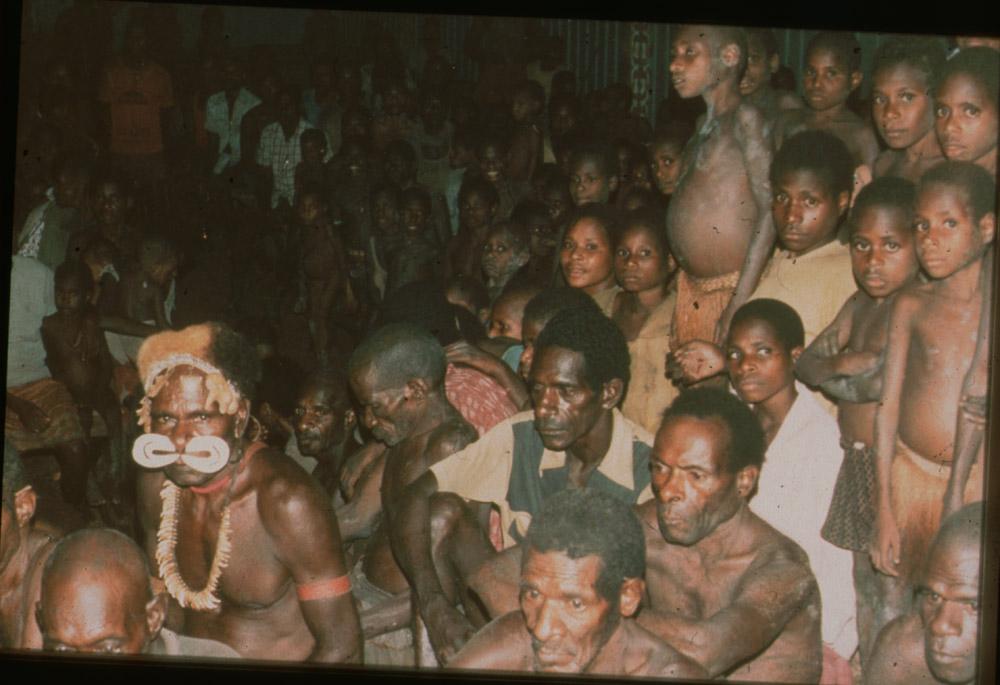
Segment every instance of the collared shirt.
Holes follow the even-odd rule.
[[[273,186],[271,196],[271,208],[276,208],[280,199],[285,198],[289,204],[294,207],[294,189],[295,169],[301,161],[300,139],[303,132],[313,127],[304,119],[300,119],[298,126],[290,137],[286,138],[280,122],[274,121],[263,129],[258,147],[256,160],[257,164],[270,167],[273,173]]]
[[[214,133],[219,137],[217,162],[213,173],[218,174],[228,167],[236,165],[241,159],[240,128],[244,115],[260,104],[261,100],[245,88],[240,88],[231,111],[225,91],[220,91],[210,96],[206,102],[206,114],[204,127],[208,131]]]
[[[534,412],[529,410],[515,415],[497,425],[479,440],[431,467],[441,491],[452,492],[468,500],[493,503],[499,508],[504,549],[522,541],[533,516],[541,507],[546,497],[565,488],[569,479],[565,452],[546,449],[534,427]],[[608,452],[589,477],[587,486],[612,495],[630,504],[639,504],[651,498],[649,460],[653,438],[646,430],[625,418],[617,408],[612,411],[613,428]]]
[[[16,254],[12,259],[9,321],[7,347],[7,389],[51,376],[45,362],[46,353],[42,342],[40,330],[43,318],[55,312],[53,271],[37,259]]]
[[[750,300],[769,298],[780,300],[793,307],[802,319],[806,346],[832,322],[845,302],[857,289],[853,275],[849,249],[835,240],[800,257],[793,257],[785,250],[778,251],[772,258]]]
[[[856,623],[855,594],[852,577],[853,554],[826,541],[820,535],[830,504],[843,456],[839,443],[840,432],[837,424],[806,385],[796,382],[798,395],[767,451],[758,483],[758,492],[750,501],[751,510],[776,529],[797,543],[807,554],[821,594],[822,613],[821,628],[823,641],[844,658],[849,658],[858,644]]]

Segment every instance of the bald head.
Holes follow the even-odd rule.
[[[352,354],[348,367],[350,375],[372,373],[375,386],[382,388],[400,387],[415,378],[423,379],[431,389],[443,388],[446,366],[445,353],[440,343],[425,329],[417,325],[408,323],[392,323],[379,328],[361,343]]]
[[[102,529],[84,529],[68,536],[57,543],[44,567],[37,616],[46,649],[73,651],[141,654],[158,634],[165,614],[165,604],[160,597],[153,597],[146,558],[141,549],[130,539],[117,531]]]

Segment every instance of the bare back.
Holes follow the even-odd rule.
[[[658,527],[655,501],[650,501],[637,510],[645,534],[647,549],[647,588],[650,606],[639,615],[639,623],[683,653],[694,658],[696,652],[713,655],[711,664],[702,663],[712,675],[722,675],[737,680],[776,682],[816,682],[820,676],[821,653],[819,596],[804,551],[747,509],[738,544],[723,559],[703,560],[696,546],[686,547],[666,543]],[[687,626],[680,634],[691,635],[691,644],[663,635],[663,623],[673,621]],[[750,644],[760,640],[762,649]]]
[[[681,267],[695,277],[708,278],[740,270],[749,247],[753,230],[758,218],[758,209],[751,186],[750,172],[744,151],[747,145],[763,144],[763,141],[743,141],[738,138],[746,133],[736,122],[742,109],[757,109],[744,102],[734,111],[721,116],[701,128],[684,150],[682,171],[670,203],[667,220],[667,234],[671,249]]]

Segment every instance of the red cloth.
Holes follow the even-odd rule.
[[[823,648],[822,675],[821,673],[820,685],[852,685],[853,681],[853,677],[851,667],[848,661],[824,643]]]
[[[498,423],[518,412],[518,410],[505,391],[496,381],[477,370],[469,367],[448,364],[445,380],[445,392],[448,399],[467,421],[474,426],[480,436]]]

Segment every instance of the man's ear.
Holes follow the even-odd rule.
[[[428,395],[429,389],[427,381],[422,378],[412,378],[407,383],[404,390],[404,397],[413,397],[414,399],[423,400]]]
[[[854,91],[855,89],[859,87],[863,79],[863,73],[859,70],[855,70],[850,73],[850,91]]]
[[[778,54],[772,54],[768,59],[768,70],[769,74],[776,74],[780,66],[780,62]]]
[[[750,465],[743,468],[736,474],[737,491],[741,498],[745,500],[752,494],[756,485],[759,475],[759,467]]]
[[[996,223],[996,212],[988,212],[981,217],[978,224],[983,243],[987,245],[992,243],[995,237]]]
[[[28,485],[14,494],[14,505],[16,519],[19,526],[23,527],[29,525],[35,513],[37,505],[37,495],[32,486]]]
[[[850,191],[843,191],[838,194],[836,198],[838,213],[841,217],[847,211],[851,203],[851,199],[852,195]]]
[[[249,423],[251,414],[251,408],[250,401],[245,398],[240,398],[236,414],[236,422],[235,431],[237,440],[244,435]]]
[[[624,382],[620,379],[614,378],[603,385],[601,393],[601,405],[606,409],[611,409],[619,404],[622,398],[624,391]]]
[[[168,603],[166,593],[156,593],[145,606],[146,620],[146,625],[150,640],[155,639],[159,634],[166,620]]]
[[[358,421],[356,412],[352,407],[345,410],[343,419],[345,432],[349,433],[352,432],[357,425]]]
[[[804,350],[804,346],[797,346],[791,349],[790,354],[793,363],[797,362]]]
[[[627,618],[633,616],[638,610],[642,599],[645,593],[645,581],[641,578],[626,578],[623,582],[620,592],[619,605],[619,612],[622,616]]]
[[[721,62],[728,68],[734,68],[739,64],[741,53],[739,46],[735,43],[730,43],[724,46],[723,46],[720,52]]]

